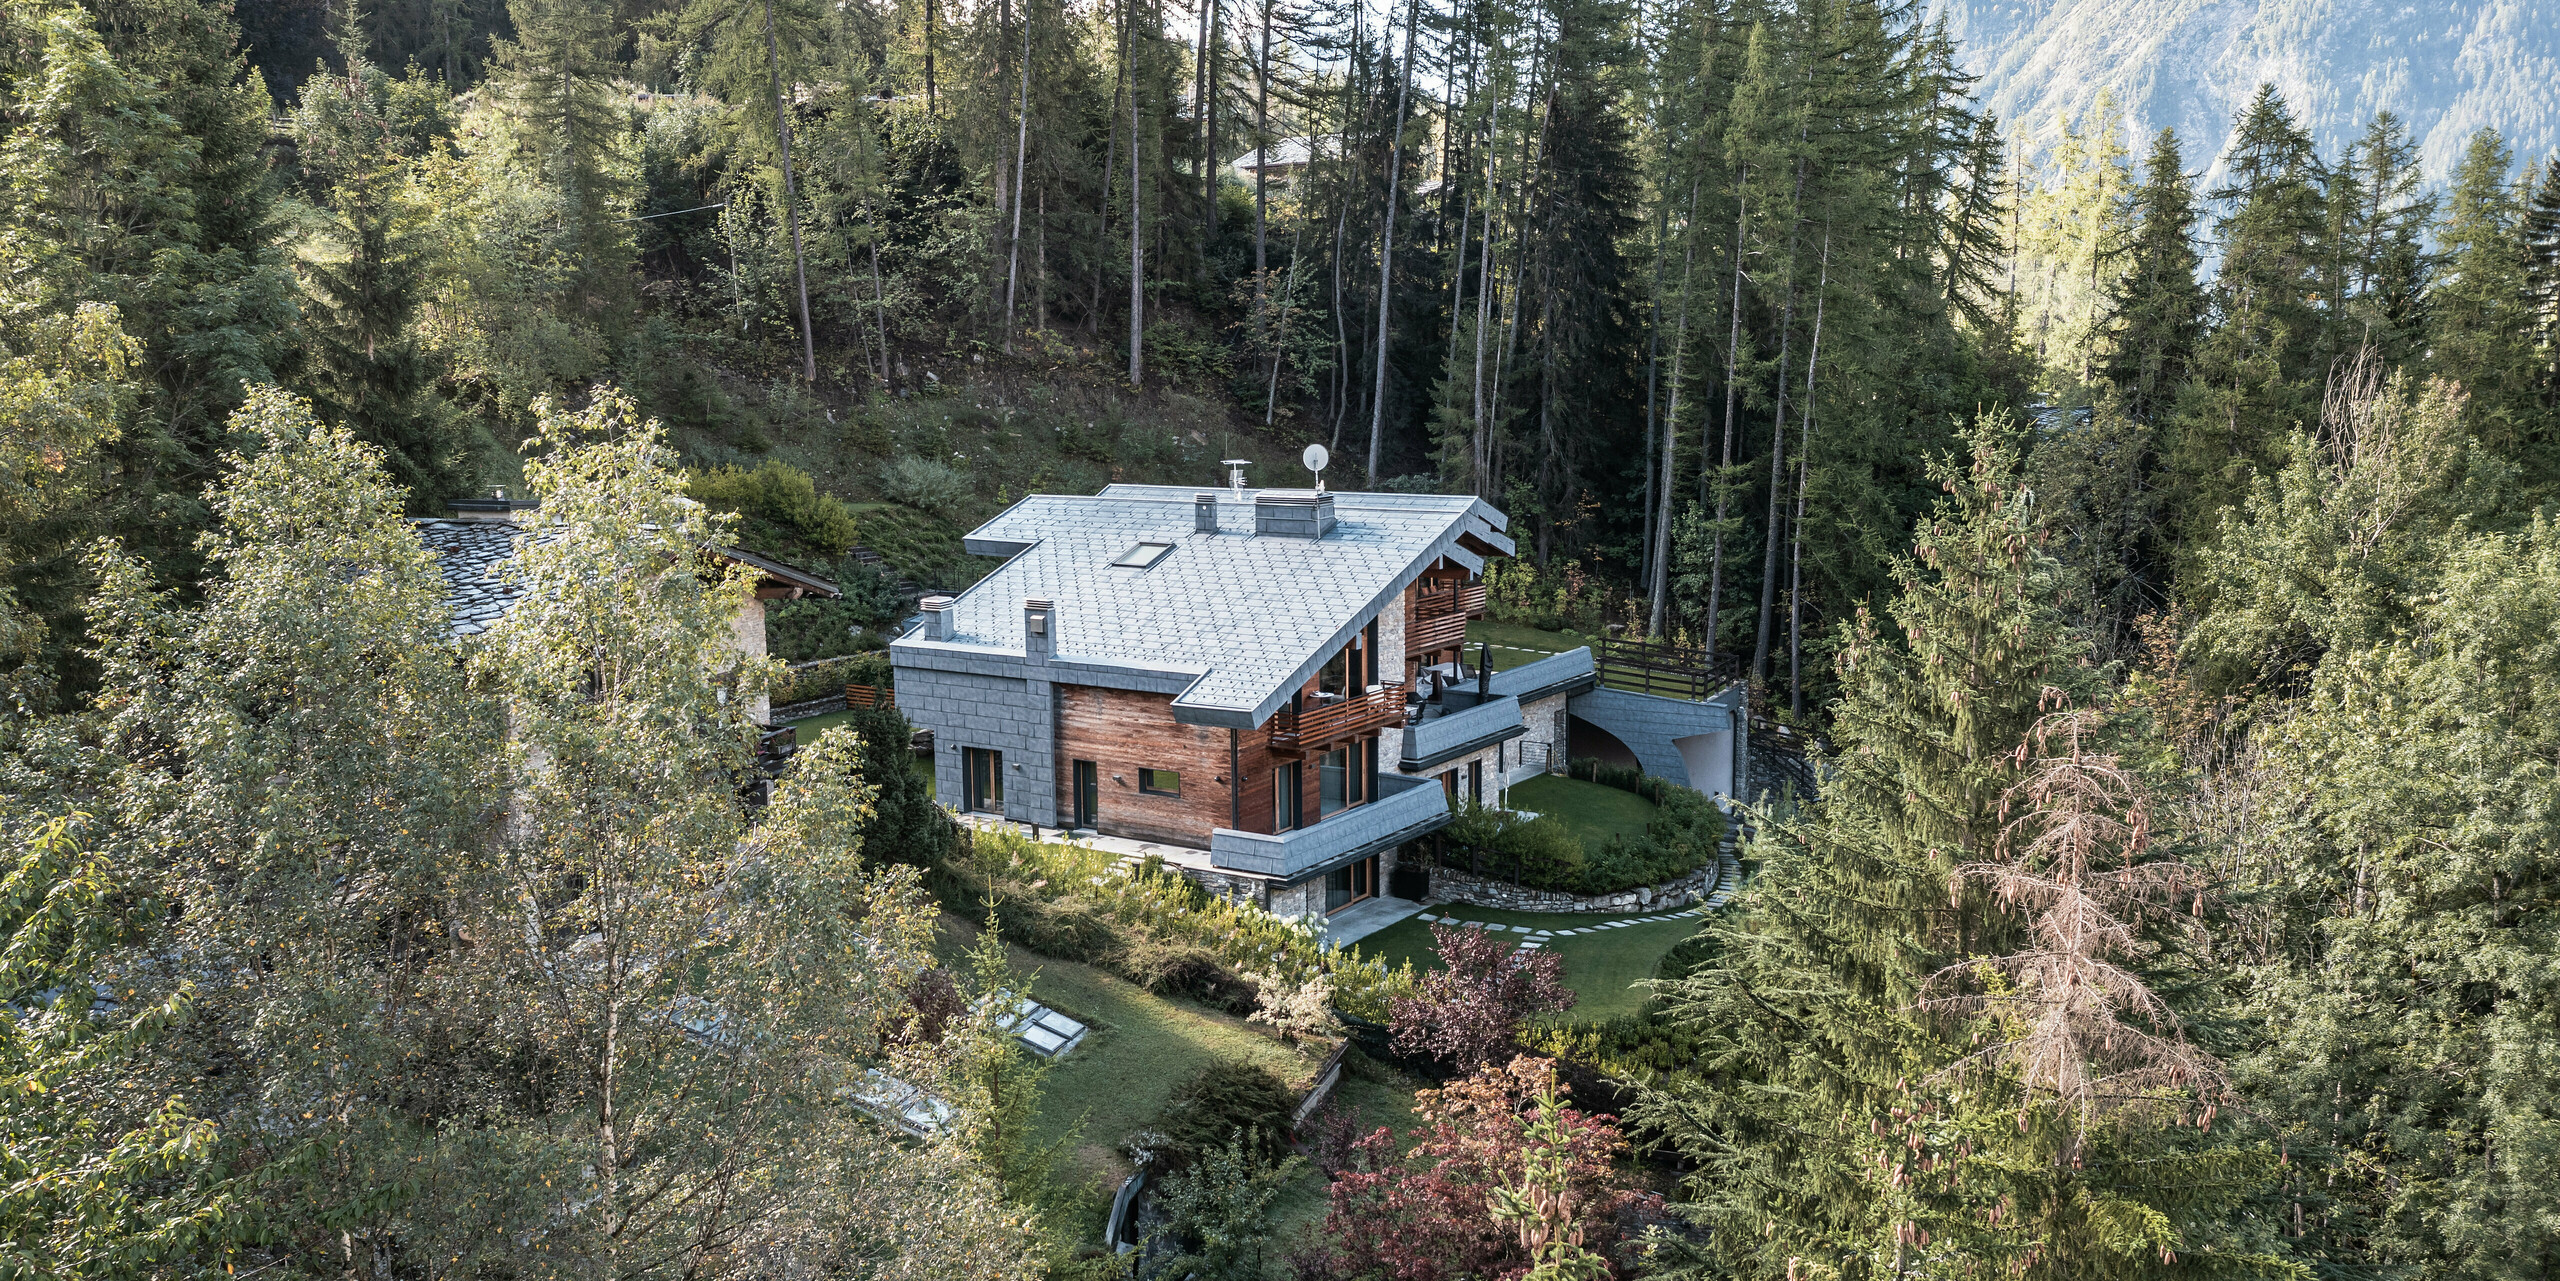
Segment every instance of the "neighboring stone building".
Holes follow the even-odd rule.
[[[500,572],[523,538],[542,536],[534,502],[501,497],[457,500],[450,504],[451,517],[413,519],[411,523],[436,559],[447,586],[453,636],[460,637],[486,632],[520,598],[524,589]],[[746,565],[760,574],[754,594],[733,625],[738,650],[747,656],[762,657],[766,654],[765,601],[816,596],[833,599],[841,595],[835,584],[782,563],[735,547],[711,548],[712,556],[723,563]],[[761,699],[750,710],[750,718],[761,724],[768,720],[768,707]]]

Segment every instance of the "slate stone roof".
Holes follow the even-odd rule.
[[[1503,513],[1472,497],[1349,492],[1332,495],[1337,524],[1323,539],[1255,534],[1254,491],[1115,484],[1092,496],[1030,495],[968,536],[968,551],[1010,557],[1006,564],[954,600],[951,645],[1024,654],[1026,597],[1055,602],[1053,661],[1200,673],[1174,703],[1178,717],[1198,723],[1258,725],[1329,656],[1441,557],[1479,569],[1486,554],[1512,551]],[[1172,549],[1148,569],[1112,565],[1141,541],[1171,543]],[[1203,491],[1217,494],[1217,533],[1195,532],[1194,497]],[[932,644],[912,635],[894,648]]]
[[[479,634],[497,621],[523,593],[521,585],[505,581],[498,568],[514,555],[517,542],[531,532],[510,521],[482,520],[465,521],[426,519],[411,522],[430,551],[436,556],[447,587],[454,637]]]
[[[486,631],[523,595],[523,585],[505,580],[500,569],[526,537],[543,535],[509,520],[412,519],[411,523],[436,559],[447,586],[447,601],[452,617],[451,636],[470,636]],[[796,588],[808,594],[833,597],[841,594],[833,584],[784,564],[734,548],[716,548],[714,555],[758,569],[764,586]]]

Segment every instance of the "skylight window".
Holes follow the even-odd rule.
[[[1114,566],[1144,570],[1150,568],[1161,560],[1173,547],[1169,542],[1139,542],[1112,562]]]

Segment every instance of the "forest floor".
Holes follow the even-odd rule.
[[[1430,914],[1450,921],[1475,921],[1515,928],[1510,937],[1536,941],[1563,960],[1563,982],[1578,994],[1571,1016],[1578,1021],[1636,1012],[1643,1008],[1650,996],[1632,984],[1653,977],[1662,957],[1676,944],[1698,931],[1702,920],[1688,912],[1669,916],[1609,916],[1587,913],[1532,913],[1459,905],[1431,908]],[[1363,955],[1379,958],[1392,966],[1409,960],[1420,971],[1441,968],[1427,923],[1417,915],[1370,936],[1355,945]],[[1636,922],[1616,928],[1598,928],[1620,920]]]

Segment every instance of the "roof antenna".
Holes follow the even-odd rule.
[[[1310,443],[1302,454],[1302,464],[1315,475],[1315,492],[1321,495],[1324,491],[1321,471],[1329,464],[1329,453],[1324,445]]]
[[[1230,479],[1231,489],[1240,497],[1244,488],[1244,467],[1250,465],[1253,459],[1223,459],[1221,464],[1230,468]]]

